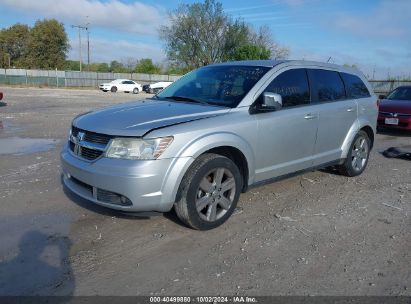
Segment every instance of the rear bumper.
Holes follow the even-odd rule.
[[[386,124],[385,122],[385,118],[391,118],[384,116],[380,115],[378,116],[377,125],[379,127],[397,129],[407,130],[411,130],[411,117],[398,117],[398,125]]]
[[[171,174],[176,165],[182,162],[185,163],[187,159],[135,160],[124,160],[104,158],[100,158],[95,161],[91,162],[83,160],[75,156],[68,150],[66,145],[63,149],[60,155],[62,164],[63,176],[63,181],[66,187],[78,195],[97,204],[110,208],[124,211],[137,212],[153,211],[160,212],[167,212],[172,208],[175,198],[175,194],[179,185],[180,175]],[[118,202],[114,203],[110,199],[123,197],[127,199],[127,203],[121,204]]]

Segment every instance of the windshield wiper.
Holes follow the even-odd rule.
[[[208,103],[204,101],[198,100],[183,96],[168,96],[163,98],[168,99],[170,99],[178,101],[183,101],[197,103],[208,105]]]

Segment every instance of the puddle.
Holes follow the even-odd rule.
[[[9,138],[0,138],[0,155],[9,154],[18,155],[34,153],[39,152],[44,152],[52,149],[60,140],[53,139],[30,138],[11,137]]]
[[[16,133],[23,130],[22,128],[16,126],[12,123],[8,121],[1,121],[0,119],[0,133],[7,134]]]

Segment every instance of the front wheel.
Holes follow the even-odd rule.
[[[184,177],[181,183],[178,196],[175,205],[175,210],[180,220],[192,228],[200,230],[207,230],[215,228],[224,223],[231,215],[236,207],[243,184],[241,174],[237,166],[229,158],[215,154],[203,154],[192,165]]]
[[[134,88],[133,90],[133,94],[138,94],[139,93],[139,89],[138,88]]]
[[[112,88],[111,86],[111,92],[114,92],[112,93],[117,92],[117,87],[113,86]]]
[[[365,169],[367,165],[369,158],[371,142],[366,132],[360,130],[354,138],[347,156],[344,163],[338,167],[341,174],[351,177],[360,175]]]

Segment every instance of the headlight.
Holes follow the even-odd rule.
[[[105,156],[110,158],[131,159],[157,159],[166,149],[170,145],[173,140],[173,137],[164,137],[162,138],[149,139],[125,138],[116,138],[112,140],[110,145],[107,150]]]

